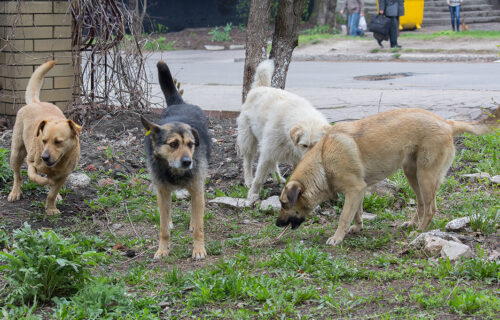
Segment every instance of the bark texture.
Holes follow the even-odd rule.
[[[336,10],[337,0],[315,0],[313,10],[311,17],[309,21],[317,25],[324,25],[329,24],[332,28],[336,23],[335,18],[335,14]]]
[[[294,48],[298,45],[298,32],[297,28],[300,21],[300,17],[307,2],[307,0],[280,0],[275,26],[275,31],[273,36],[272,47],[270,54],[270,58],[274,60],[275,69],[272,80],[272,86],[279,88],[284,89],[286,81],[286,77]]]
[[[272,0],[252,0],[250,7],[249,15],[246,33],[246,48],[244,72],[242,102],[244,102],[249,91],[254,77],[256,68],[260,62],[266,59],[267,53],[267,47],[268,29],[270,21],[270,13]]]

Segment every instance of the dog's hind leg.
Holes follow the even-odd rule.
[[[21,167],[26,156],[27,152],[24,145],[20,145],[13,140],[12,144],[12,148],[10,160],[10,166],[13,171],[14,175],[14,181],[12,189],[8,197],[8,202],[12,202],[20,200],[22,193],[21,189],[22,183]]]
[[[244,174],[244,181],[246,186],[249,187],[251,186],[253,178],[252,169],[252,164],[257,152],[257,147],[258,143],[250,128],[246,118],[238,118],[238,133],[237,140],[238,150],[240,154],[243,158]]]
[[[169,225],[171,221],[171,190],[160,184],[161,185],[157,185],[158,202],[158,206],[160,215],[160,233],[159,246],[157,251],[154,256],[155,260],[159,259],[164,256],[168,256],[169,252],[170,234],[170,230]]]
[[[345,202],[339,221],[338,227],[334,235],[328,239],[326,243],[330,245],[334,246],[340,243],[344,238],[352,221],[359,211],[363,201],[364,195],[366,187],[351,190],[345,193]]]
[[[192,258],[197,260],[200,259],[204,259],[206,256],[206,252],[204,244],[204,223],[203,221],[205,205],[204,192],[203,185],[199,183],[188,189],[191,195],[192,202],[191,207],[191,220],[190,225],[192,226],[193,230],[194,245],[193,246]]]
[[[363,229],[363,221],[362,217],[363,209],[363,201],[361,201],[361,203],[354,217],[354,225],[350,226],[348,233],[358,233],[362,231]]]
[[[420,186],[418,182],[417,175],[416,159],[412,159],[408,159],[403,165],[403,171],[412,189],[416,195],[417,204],[417,208],[410,221],[405,222],[400,226],[403,228],[418,226],[422,220],[424,215],[424,201],[421,194],[420,190]]]

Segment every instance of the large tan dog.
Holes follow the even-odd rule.
[[[50,188],[46,201],[46,214],[51,215],[60,213],[55,204],[58,194],[67,177],[74,169],[78,162],[80,154],[80,148],[78,136],[82,128],[71,120],[67,119],[58,107],[53,104],[39,101],[39,94],[43,81],[44,75],[55,65],[55,61],[48,61],[36,69],[28,82],[26,94],[26,105],[18,111],[13,131],[11,150],[10,164],[14,174],[14,184],[11,192],[8,197],[9,203],[20,199],[22,194],[21,189],[22,182],[21,165],[27,155],[28,176],[31,181]]]
[[[385,112],[358,121],[335,124],[316,145],[306,155],[293,172],[280,197],[282,207],[276,222],[276,226],[286,226],[290,223],[295,229],[303,222],[307,214],[323,201],[334,198],[337,193],[345,194],[345,203],[340,218],[337,231],[326,243],[334,246],[341,242],[354,219],[354,224],[348,231],[354,233],[362,230],[363,226],[362,217],[363,199],[366,188],[389,176],[401,167],[417,197],[418,204],[417,211],[409,222],[405,222],[402,226],[417,226],[421,230],[427,230],[436,210],[435,197],[441,183],[454,158],[453,136],[465,132],[481,135],[500,127],[500,105],[488,119],[473,123],[445,120],[430,112],[420,109],[404,109]]]

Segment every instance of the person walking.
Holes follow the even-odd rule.
[[[401,48],[397,41],[399,29],[399,17],[404,15],[404,0],[379,0],[379,13],[382,14],[391,19],[391,22],[389,32],[390,44],[391,48]]]
[[[361,16],[364,16],[364,0],[346,0],[344,7],[340,12],[342,15],[346,9],[349,15],[348,18],[348,24],[349,32],[350,36],[364,36],[364,31],[359,29],[359,21]]]
[[[453,31],[460,31],[460,16],[461,6],[462,0],[447,0],[447,3],[449,7],[451,18],[451,22]],[[456,29],[455,26],[455,22],[456,24]]]

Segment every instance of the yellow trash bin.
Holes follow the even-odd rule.
[[[423,19],[424,4],[424,0],[405,0],[404,3],[405,11],[405,15],[400,17],[400,24],[399,28],[407,30],[415,29],[416,28],[420,30]],[[379,4],[377,0],[377,13],[379,10]]]

